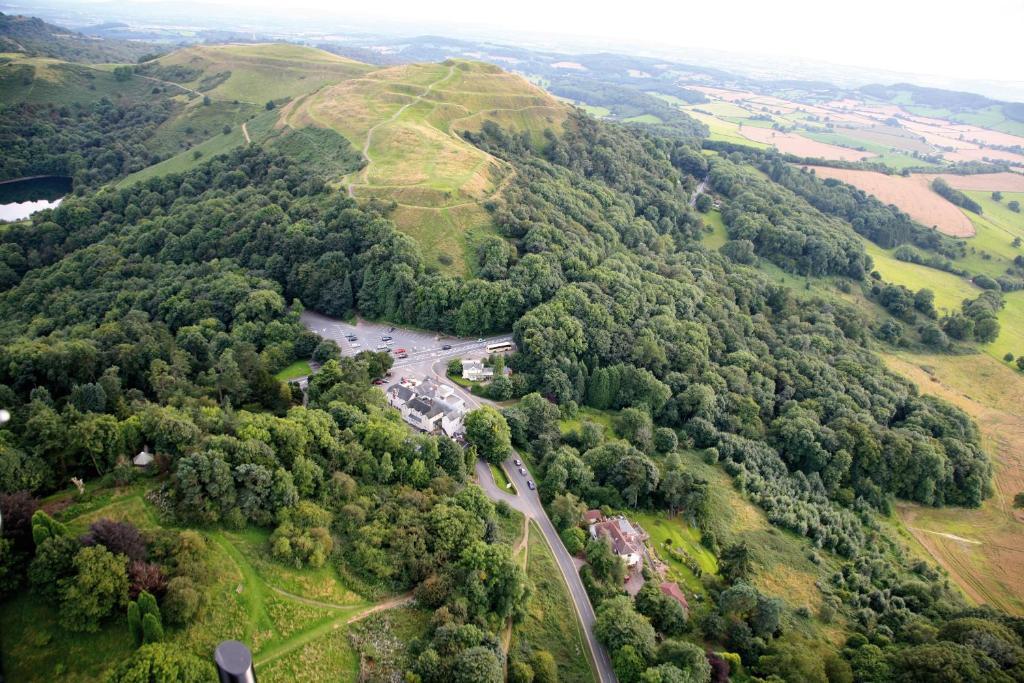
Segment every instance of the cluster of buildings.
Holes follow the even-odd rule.
[[[461,435],[464,430],[463,420],[468,408],[464,400],[455,394],[451,386],[437,382],[430,378],[426,378],[418,382],[409,379],[405,379],[388,387],[385,393],[389,404],[398,409],[405,421],[421,431],[432,433],[439,432],[453,438]]]

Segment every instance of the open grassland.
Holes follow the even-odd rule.
[[[818,564],[811,560],[812,548],[806,540],[771,525],[762,511],[736,490],[732,478],[719,467],[706,464],[697,452],[685,451],[681,453],[684,469],[709,482],[709,525],[721,546],[744,541],[750,549],[755,570],[751,582],[765,593],[783,600],[792,608],[808,607],[815,616],[822,605],[822,596],[815,583],[824,580],[838,566],[838,562],[827,552],[817,550]],[[815,618],[795,620],[792,627],[796,632],[818,642],[827,641],[837,644],[844,638],[843,631],[835,624]],[[673,541],[682,543],[684,534],[681,529],[673,532]],[[692,534],[687,542],[693,543]]]
[[[1024,355],[1024,290],[1005,294],[1004,298],[1005,306],[998,316],[1001,328],[999,337],[993,342],[983,347],[994,359],[1001,360],[1006,353],[1011,353],[1015,356]]]
[[[222,639],[235,638],[247,643],[252,649],[261,681],[325,681],[357,678],[360,658],[349,639],[349,628],[365,617],[408,603],[408,596],[393,597],[373,605],[352,591],[331,566],[301,569],[272,562],[267,553],[268,530],[250,528],[239,532],[207,531],[208,557],[213,579],[203,590],[205,602],[199,617],[186,627],[167,629],[167,640],[205,658]],[[57,610],[27,591],[5,603],[0,619],[3,661],[11,681],[98,681],[109,665],[126,659],[134,649],[123,614],[114,615],[94,634],[69,633],[57,623]],[[145,486],[95,491],[58,513],[73,533],[82,533],[92,521],[107,517],[131,522],[143,529],[155,531],[161,528],[156,512],[144,497]],[[521,520],[512,521],[521,528]]]
[[[252,142],[260,142],[266,138],[276,118],[276,112],[265,112],[248,121],[238,121],[227,134],[217,131],[208,139],[163,161],[129,175],[122,179],[117,185],[124,187],[152,178],[174,173],[186,172],[207,161],[212,157],[229,152],[244,145],[246,141],[242,126],[244,122]]]
[[[459,133],[478,130],[489,119],[512,131],[529,133],[534,146],[541,146],[545,130],[559,131],[571,108],[525,80],[489,65],[474,62],[450,61],[443,64],[415,64],[382,69],[319,90],[295,101],[283,110],[278,127],[300,128],[310,126],[333,129],[345,137],[367,160],[361,170],[338,180],[356,197],[380,197],[398,203],[392,217],[398,228],[417,239],[428,259],[445,271],[468,274],[466,247],[471,240],[489,229],[490,219],[481,202],[499,193],[511,170],[495,158],[465,141]]]
[[[883,357],[889,367],[917,383],[922,393],[937,395],[955,404],[977,420],[985,449],[993,459],[995,494],[978,509],[934,508],[905,504],[898,506],[899,517],[911,532],[970,598],[1019,615],[1024,614],[1024,511],[1012,508],[1013,496],[1024,490],[1024,375],[1005,363],[985,355],[962,356],[898,354]]]
[[[203,75],[182,85],[205,93],[214,99],[255,103],[262,106],[266,101],[295,97],[331,83],[336,83],[371,71],[374,67],[313,48],[283,44],[261,44],[257,45],[235,45],[193,46],[176,51],[158,60],[161,65],[186,67],[200,70]]]
[[[524,620],[513,628],[512,649],[523,648],[529,651],[547,650],[552,654],[558,667],[558,680],[563,683],[587,683],[595,680],[575,610],[570,608],[571,599],[552,553],[538,527],[531,521],[527,544],[527,574],[534,591],[529,599],[527,614]]]
[[[232,127],[239,126],[243,122],[265,110],[250,104],[221,101],[213,101],[208,105],[203,105],[201,98],[195,98],[186,104],[182,111],[158,126],[153,136],[146,146],[162,156],[175,155],[217,135],[222,135],[224,125]]]
[[[574,418],[570,419],[564,419],[559,422],[560,430],[563,435],[579,430],[584,422],[592,422],[602,427],[604,438],[608,439],[615,438],[617,433],[615,429],[615,412],[608,410],[600,410],[588,407],[581,407]]]
[[[707,227],[710,228],[710,232],[706,232],[702,242],[710,249],[717,249],[724,245],[728,240],[728,235],[727,230],[719,210],[712,210],[702,216],[702,219]]]
[[[976,298],[982,290],[966,279],[956,275],[925,266],[899,260],[891,255],[891,250],[885,250],[866,239],[862,239],[866,251],[874,261],[874,268],[882,275],[884,280],[905,286],[915,291],[927,287],[935,293],[935,306],[941,313],[944,308],[951,313],[960,308],[962,301],[966,298]]]
[[[982,273],[993,277],[1004,274],[1016,257],[1024,254],[1024,248],[1012,246],[1015,238],[1024,239],[1024,214],[1015,213],[1006,208],[1006,203],[1011,200],[1024,201],[1024,193],[1005,193],[1002,203],[992,200],[990,192],[968,190],[967,194],[982,206],[983,211],[982,215],[963,211],[976,228],[976,235],[967,241],[968,253],[964,258],[958,260],[958,263],[973,273]]]
[[[116,80],[112,72],[89,66],[41,57],[31,57],[18,53],[0,53],[0,99],[6,106],[23,102],[35,104],[53,103],[59,106],[77,103],[91,103],[105,97],[113,101],[125,99],[138,99],[147,97],[153,86],[152,82],[137,78],[121,81]]]

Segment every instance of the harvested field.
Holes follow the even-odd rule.
[[[969,175],[939,174],[953,188],[964,190],[979,190],[992,191],[996,190],[1016,192],[1024,192],[1024,175],[1011,172]],[[937,175],[923,174],[918,177],[930,182]]]
[[[796,134],[778,132],[772,129],[748,126],[744,126],[739,129],[740,134],[751,140],[775,146],[781,152],[809,158],[817,158],[835,160],[856,161],[876,156],[872,153],[862,152],[812,140]]]
[[[978,509],[930,508],[908,504],[897,505],[897,514],[919,543],[949,572],[952,579],[976,602],[989,604],[1014,614],[1024,614],[1024,512],[1012,507],[1013,496],[1024,489],[1024,376],[989,355],[960,356],[938,355],[921,356],[900,354],[883,357],[890,368],[917,383],[922,393],[939,396],[960,407],[978,422],[984,447],[993,460],[995,494]]]
[[[701,92],[710,97],[723,100],[729,102],[741,101],[757,97],[754,93],[746,91],[731,90],[706,86],[690,86],[690,89]]]
[[[957,237],[969,237],[975,234],[974,226],[962,210],[931,190],[928,185],[934,176],[924,175],[910,177],[894,176],[870,171],[814,167],[818,177],[835,178],[853,185],[875,196],[884,203],[894,204],[924,226],[935,226],[945,234]],[[1024,185],[1024,175],[1020,179]]]
[[[1014,153],[996,149],[986,148],[977,148],[975,149],[960,149],[954,152],[945,153],[943,157],[951,161],[983,161],[987,159],[1002,160],[1013,163],[1024,164],[1024,155]]]

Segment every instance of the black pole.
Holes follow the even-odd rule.
[[[214,659],[218,672],[220,683],[256,683],[256,679],[252,661],[252,656],[245,644],[235,640],[227,640],[221,642],[215,650]]]

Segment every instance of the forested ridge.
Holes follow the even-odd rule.
[[[510,439],[530,454],[553,519],[568,529],[577,505],[682,510],[700,526],[707,485],[681,466],[676,448],[695,448],[730,472],[738,489],[763,508],[772,522],[837,557],[841,569],[819,588],[853,634],[828,660],[827,680],[906,680],[935,665],[965,680],[1021,680],[1023,621],[968,607],[931,567],[908,560],[874,521],[897,497],[932,505],[977,505],[991,493],[991,473],[974,424],[965,414],[888,372],[870,350],[877,323],[840,301],[799,294],[698,243],[703,224],[686,199],[705,172],[729,202],[727,223],[762,254],[797,272],[863,279],[871,267],[851,227],[839,217],[825,217],[800,196],[724,158],[706,161],[692,143],[580,118],[549,136],[542,152],[491,123],[468,139],[515,166],[515,178],[489,207],[499,234],[477,245],[474,279],[465,280],[425,268],[415,241],[393,228],[383,202],[358,206],[288,158],[251,147],[211,160],[192,171],[74,197],[0,233],[0,402],[13,407],[11,424],[0,433],[0,491],[18,494],[21,536],[6,536],[2,586],[9,593],[27,583],[69,614],[69,628],[91,628],[124,610],[129,588],[152,589],[186,622],[199,574],[166,589],[143,576],[184,577],[173,551],[195,539],[147,541],[137,553],[156,569],[131,575],[124,543],[72,539],[32,501],[78,477],[130,481],[127,457],[149,444],[168,476],[149,495],[166,519],[203,528],[273,527],[269,551],[276,560],[301,565],[332,562],[370,586],[394,591],[414,588],[421,604],[436,610],[428,634],[410,645],[410,680],[502,680],[499,627],[520,617],[529,586],[498,531],[502,514],[465,480],[477,455],[500,460]],[[657,596],[623,599],[618,564],[601,543],[588,545],[584,578],[598,611],[598,630],[623,681],[710,680],[726,663],[678,639],[686,634],[738,654],[748,672],[792,680],[826,680],[825,668],[789,637],[784,607],[749,585],[751,558],[743,546],[717,548],[723,576],[709,581],[713,603],[698,623],[684,628]],[[353,313],[466,335],[512,330],[519,352],[510,358],[516,407],[479,413],[489,429],[469,429],[470,449],[434,436],[412,436],[370,381],[389,369],[388,355],[343,358],[297,322],[303,306],[334,316]],[[582,405],[619,411],[623,441],[587,429],[561,436],[557,420]],[[312,356],[325,363],[309,387],[309,402],[271,375],[292,361]],[[76,598],[104,571],[119,580],[86,611],[76,607]],[[541,669],[541,652],[514,652],[512,664]]]

